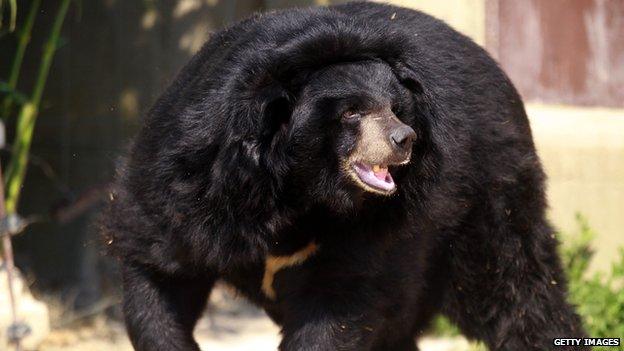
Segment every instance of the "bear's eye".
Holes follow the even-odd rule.
[[[362,117],[362,114],[359,112],[351,110],[348,110],[342,113],[342,117],[343,119],[352,120],[358,119]]]

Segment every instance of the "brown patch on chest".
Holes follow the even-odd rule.
[[[271,255],[267,256],[265,263],[265,268],[261,288],[264,294],[270,299],[275,300],[276,294],[273,285],[274,277],[276,273],[283,269],[301,264],[304,262],[318,250],[318,244],[312,242],[300,250],[293,253],[293,254],[285,256],[273,256]]]

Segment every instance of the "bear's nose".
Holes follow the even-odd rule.
[[[410,127],[406,125],[402,125],[392,131],[390,135],[391,140],[394,147],[402,151],[406,151],[411,150],[412,144],[416,137],[415,131]]]

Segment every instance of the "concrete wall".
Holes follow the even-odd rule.
[[[610,263],[616,255],[619,247],[624,247],[624,109],[587,108],[575,106],[561,106],[529,104],[527,108],[537,148],[549,178],[548,185],[548,195],[551,207],[550,216],[557,227],[567,233],[576,231],[577,226],[573,215],[578,212],[584,215],[598,235],[596,242],[597,250],[593,264],[595,268],[603,269],[609,267]]]

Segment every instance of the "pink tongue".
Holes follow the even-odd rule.
[[[389,191],[393,191],[396,187],[391,175],[387,168],[378,172],[374,172],[370,166],[360,163],[355,163],[354,168],[358,175],[361,181],[370,186],[375,188],[389,192]]]
[[[373,172],[376,178],[380,180],[384,180],[385,182],[387,175],[388,171],[387,167],[386,169],[383,169],[377,172]]]

